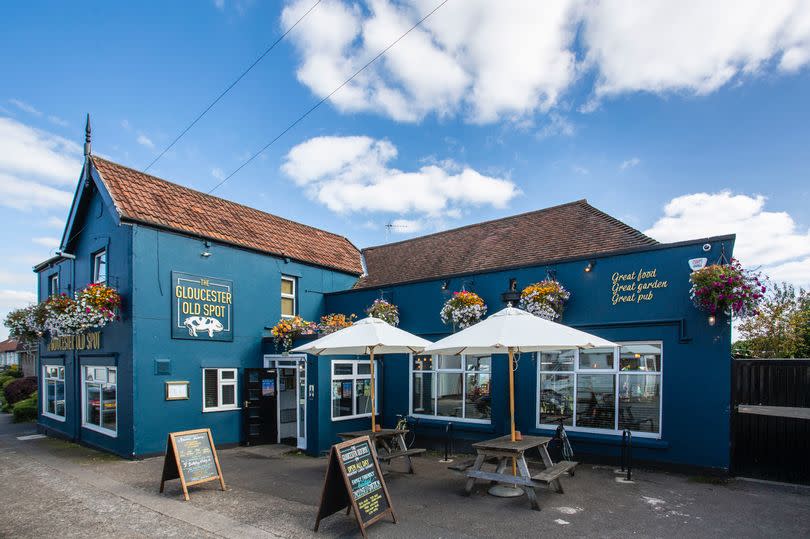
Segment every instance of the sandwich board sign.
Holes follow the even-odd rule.
[[[169,480],[180,479],[185,501],[190,500],[187,487],[219,479],[221,490],[226,490],[213,440],[210,429],[206,428],[172,433],[168,435],[162,478],[159,492],[163,493],[165,482]]]
[[[353,511],[363,537],[367,537],[366,528],[389,514],[395,524],[397,520],[381,470],[374,445],[368,435],[333,445],[330,451],[327,470],[320,504],[314,529],[317,533],[321,519],[347,508],[347,514]]]

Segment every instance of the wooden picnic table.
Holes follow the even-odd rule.
[[[413,475],[414,471],[411,456],[418,455],[424,453],[427,449],[409,449],[405,441],[404,436],[408,431],[407,429],[386,429],[384,428],[379,431],[365,430],[340,433],[338,435],[343,441],[364,436],[369,436],[374,443],[378,453],[378,460],[390,464],[391,460],[397,458],[404,458],[408,466],[408,473]]]
[[[502,483],[516,485],[523,489],[527,496],[533,509],[540,510],[536,496],[535,487],[552,484],[558,493],[564,493],[558,477],[569,471],[573,475],[577,462],[569,461],[561,461],[555,464],[551,460],[547,447],[552,438],[548,437],[523,435],[522,440],[512,441],[511,436],[507,435],[495,439],[474,443],[473,447],[478,453],[473,467],[466,473],[467,479],[465,490],[467,495],[471,494],[476,479],[489,480],[491,484]],[[528,468],[525,457],[526,452],[536,447],[546,469],[532,476]],[[492,472],[481,470],[488,457],[494,457],[498,459],[496,471]],[[507,473],[507,468],[511,469],[512,458],[516,461],[518,476]]]

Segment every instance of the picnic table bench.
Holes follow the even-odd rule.
[[[413,475],[414,471],[411,457],[422,454],[427,451],[426,449],[408,448],[403,436],[408,432],[406,429],[381,429],[380,431],[374,432],[370,430],[356,431],[340,433],[338,435],[341,439],[346,440],[364,436],[369,436],[374,443],[378,453],[378,460],[390,464],[391,460],[398,458],[404,458],[408,466],[408,473]]]
[[[559,477],[567,472],[572,476],[578,463],[573,461],[560,461],[554,465],[546,448],[552,438],[535,436],[523,436],[522,440],[512,441],[509,435],[473,444],[477,454],[475,462],[470,470],[466,472],[467,480],[465,488],[466,495],[470,495],[477,479],[489,481],[493,484],[498,483],[511,484],[521,487],[526,494],[533,509],[540,510],[536,496],[535,487],[553,485],[557,493],[564,493]],[[525,457],[526,451],[537,447],[545,469],[535,475],[531,475]],[[481,470],[488,457],[494,457],[499,460],[495,472]],[[518,475],[506,474],[507,467],[511,467],[512,458],[516,461]]]

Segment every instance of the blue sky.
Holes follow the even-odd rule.
[[[621,3],[560,2],[553,10],[534,2],[450,1],[417,30],[220,188],[214,194],[345,235],[361,247],[585,198],[594,205],[665,242],[736,231],[742,262],[798,284],[810,285],[810,152],[806,151],[810,140],[810,7],[801,2],[655,3],[632,9]],[[63,3],[18,3],[6,6],[0,25],[0,140],[0,228],[7,254],[0,270],[0,313],[34,298],[32,265],[53,253],[81,165],[84,114],[92,113],[94,152],[134,168],[143,169],[176,134],[316,0],[282,3],[221,0],[216,2]],[[437,0],[347,2],[324,0],[250,73],[149,172],[193,188],[208,190],[437,4]],[[400,224],[388,234],[384,224]]]

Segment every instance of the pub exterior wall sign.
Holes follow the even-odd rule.
[[[172,271],[172,338],[179,339],[225,341],[233,341],[233,280],[214,278]]]
[[[75,350],[79,351],[88,350],[99,350],[101,347],[101,332],[97,331],[84,334],[71,335],[52,337],[49,342],[47,347],[48,351],[70,351]]]
[[[614,272],[611,277],[612,283],[612,297],[611,301],[614,306],[626,303],[640,303],[653,300],[657,289],[668,288],[668,281],[660,279],[657,274],[657,268],[648,268],[646,269],[642,267],[637,270],[624,273],[620,272]]]

